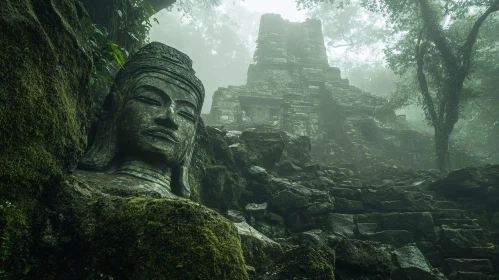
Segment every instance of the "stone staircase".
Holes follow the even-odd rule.
[[[438,268],[448,279],[457,280],[499,279],[499,272],[497,264],[493,265],[492,255],[497,251],[494,245],[488,242],[486,231],[453,202],[434,199],[434,194],[422,187],[414,187],[398,186],[374,188],[360,188],[343,183],[341,188],[334,188],[329,192],[335,199],[336,213],[331,213],[329,219],[330,223],[325,230],[330,231],[339,236],[377,242],[390,246],[395,249],[414,244],[422,253],[433,267]]]

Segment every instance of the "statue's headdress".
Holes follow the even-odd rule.
[[[80,163],[80,168],[98,171],[106,171],[110,169],[119,152],[116,141],[116,124],[123,105],[128,99],[130,93],[123,90],[132,88],[130,84],[141,74],[148,72],[160,73],[166,76],[166,81],[183,89],[194,96],[198,110],[199,116],[203,104],[205,92],[202,82],[195,76],[195,72],[192,67],[192,60],[185,54],[176,49],[158,42],[152,42],[139,50],[124,66],[118,73],[114,84],[103,105],[103,114],[98,126],[94,140]],[[186,154],[182,163],[172,171],[172,190],[178,194],[188,198],[190,191],[188,180],[188,170],[194,147],[195,134],[190,141],[190,147]]]

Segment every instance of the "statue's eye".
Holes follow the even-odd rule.
[[[195,122],[196,118],[195,120],[195,115],[193,113],[183,110],[182,110],[178,112],[179,115],[193,122]]]
[[[160,106],[162,105],[161,101],[158,100],[158,99],[143,95],[140,95],[133,98],[133,99],[141,102],[146,103],[151,105]]]

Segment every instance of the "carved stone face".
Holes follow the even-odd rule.
[[[199,111],[192,93],[170,83],[168,77],[163,74],[150,72],[139,75],[135,80],[132,86],[125,95],[128,99],[124,101],[120,119],[117,124],[117,142],[120,158],[138,159],[152,163],[158,162],[174,167],[180,164],[184,158],[188,149],[193,143]]]

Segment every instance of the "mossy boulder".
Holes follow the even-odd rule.
[[[211,279],[244,280],[248,278],[242,252],[240,238],[234,225],[218,213],[201,205],[187,200],[142,198],[132,197],[117,197],[93,193],[91,187],[75,182],[69,182],[50,199],[52,207],[45,216],[50,217],[40,236],[40,243],[47,255],[40,260],[42,264],[39,279],[138,279]]]
[[[0,202],[4,207],[0,212],[0,273],[11,279],[20,279],[30,271],[29,239],[31,213],[43,188],[58,181],[65,172],[75,167],[80,156],[85,149],[91,100],[86,87],[91,73],[92,63],[86,37],[86,13],[78,1],[67,0],[47,1],[9,0],[0,0],[0,191]]]
[[[364,279],[390,279],[392,263],[390,254],[385,249],[381,247],[379,243],[362,241],[351,239],[344,239],[335,246],[336,256],[337,257],[336,262],[337,275],[342,279],[355,279],[355,277],[364,277]]]
[[[335,273],[334,269],[335,265],[335,253],[327,247],[311,246],[300,246],[285,253],[283,257],[279,259],[273,270],[272,270],[265,275],[260,279],[269,280],[307,279],[312,280],[335,280]]]

